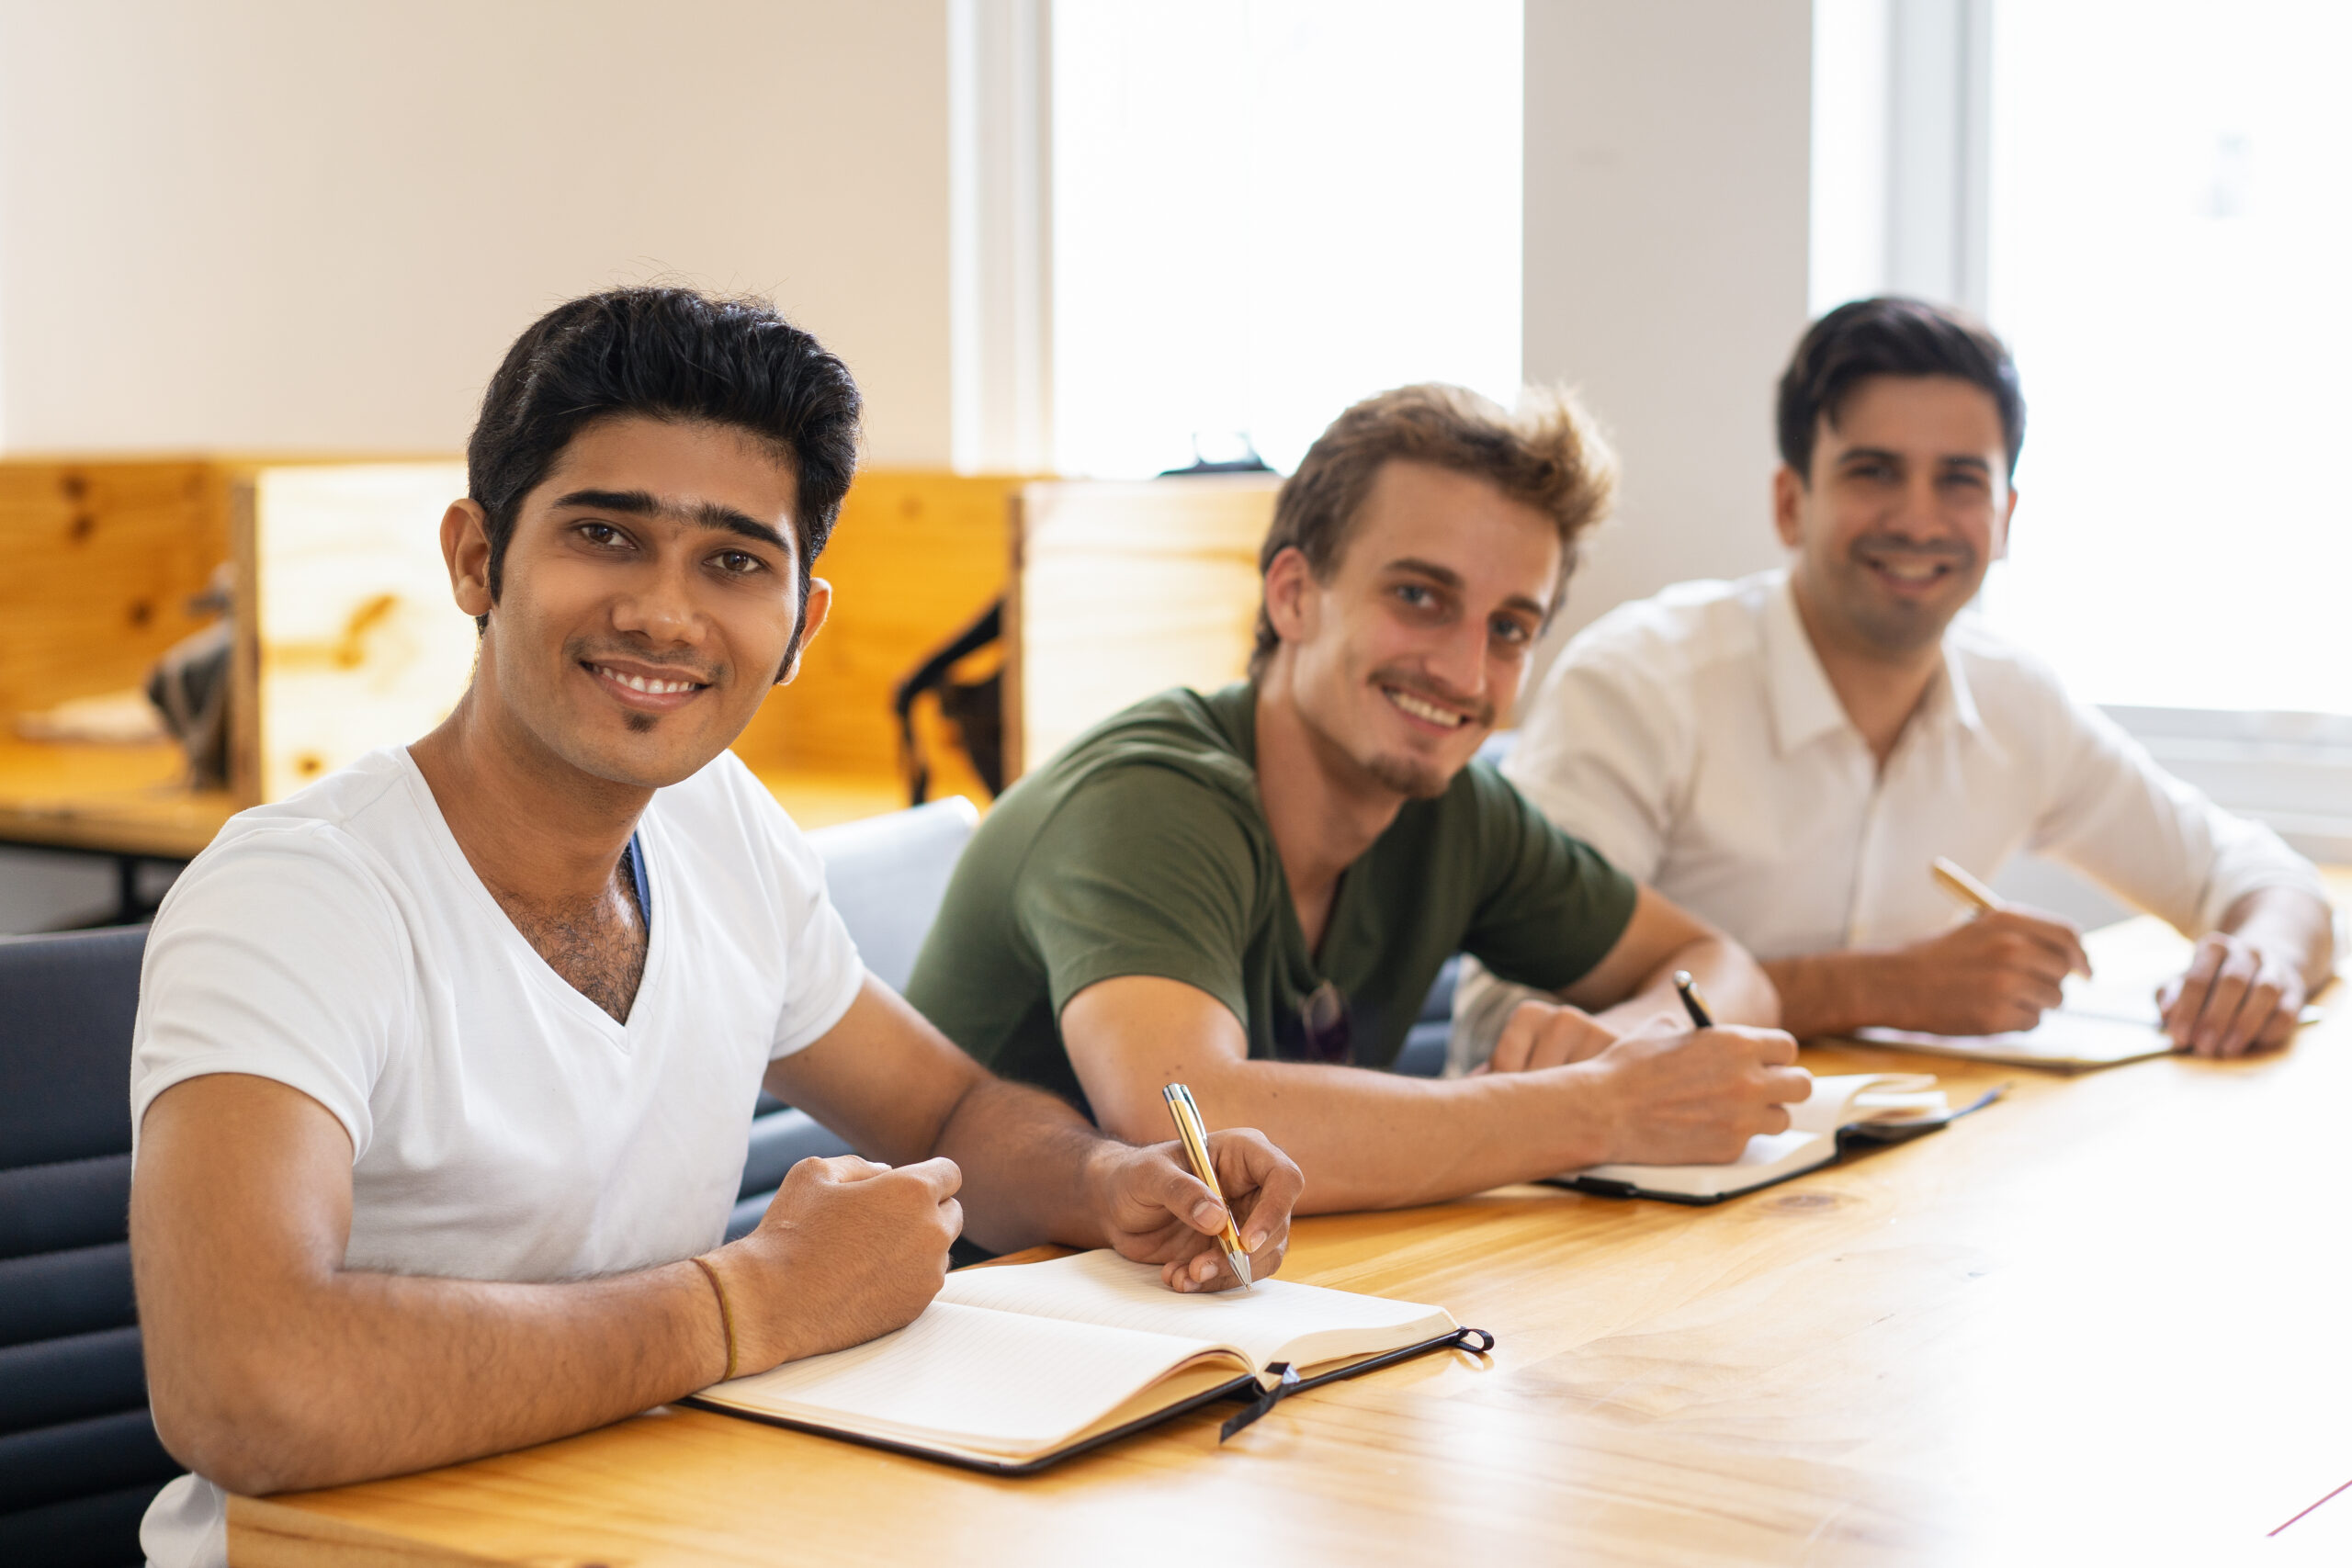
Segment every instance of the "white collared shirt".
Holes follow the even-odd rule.
[[[2048,669],[1965,616],[1946,632],[1943,667],[1881,769],[1839,702],[1799,618],[1785,570],[1736,581],[1688,582],[1610,612],[1570,643],[1538,691],[1504,773],[1555,821],[1679,905],[1719,926],[1762,959],[1917,941],[1951,925],[1960,913],[1929,876],[1931,860],[1946,855],[1987,880],[2021,850],[2060,861],[2192,936],[2213,928],[2234,902],[2257,888],[2287,885],[2326,897],[2316,870],[2264,826],[2229,814],[2167,773],[2102,713],[2069,699]]]

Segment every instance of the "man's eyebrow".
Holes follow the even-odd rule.
[[[792,542],[774,527],[735,509],[714,502],[698,502],[682,511],[670,506],[650,492],[643,490],[610,491],[589,489],[571,491],[558,498],[553,504],[558,508],[579,507],[647,517],[683,516],[704,527],[732,533],[791,553]]]
[[[1863,461],[1901,464],[1905,459],[1905,454],[1887,448],[1867,447],[1852,447],[1840,454],[1838,459],[1839,466]],[[1933,460],[1943,468],[1964,468],[1989,474],[1992,467],[1983,457],[1973,454],[1940,455]]]
[[[1450,589],[1460,590],[1465,582],[1460,573],[1443,565],[1418,558],[1399,558],[1387,563],[1385,570],[1394,572],[1401,572],[1422,576]]]

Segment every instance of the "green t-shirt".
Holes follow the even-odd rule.
[[[1637,886],[1585,844],[1558,830],[1490,767],[1474,761],[1435,799],[1411,801],[1340,880],[1319,953],[1309,953],[1258,793],[1253,766],[1256,688],[1245,682],[1207,695],[1179,688],[1140,702],[1087,733],[1001,796],[966,849],[908,987],[908,998],[964,1049],[1001,1076],[1038,1085],[1086,1106],[1057,1028],[1061,1008],[1081,989],[1114,976],[1157,976],[1185,982],[1216,998],[1244,1024],[1252,1057],[1392,1064],[1440,967],[1453,953],[1470,952],[1503,978],[1555,990],[1573,983],[1609,953],[1631,919]]]

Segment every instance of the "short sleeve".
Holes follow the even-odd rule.
[[[1483,764],[1473,763],[1478,797],[1479,836],[1488,875],[1464,942],[1464,949],[1502,979],[1556,992],[1571,985],[1600,963],[1623,934],[1633,916],[1639,886],[1589,846],[1552,824],[1534,805]]]
[[[1256,843],[1238,816],[1238,806],[1214,786],[1172,768],[1137,762],[1102,771],[1076,789],[1038,832],[1016,880],[1012,915],[1046,971],[1052,1011],[1057,1018],[1072,996],[1102,980],[1136,975],[1171,978],[1206,991],[1246,1023],[1249,1016],[1242,961],[1265,874]]]
[[[771,1044],[771,1061],[792,1055],[820,1039],[844,1016],[862,988],[865,969],[844,922],[828,895],[823,861],[800,829],[763,790],[756,820],[763,823],[766,848],[775,863],[785,962],[785,994]]]
[[[369,1096],[390,1060],[394,1042],[413,1022],[413,966],[406,934],[364,853],[330,826],[308,824],[252,831],[201,856],[176,882],[151,929],[144,953],[130,1084],[134,1136],[153,1100],[177,1083],[217,1073],[246,1074],[287,1084],[319,1102],[342,1123],[352,1141],[355,1160],[368,1148],[373,1131]]]

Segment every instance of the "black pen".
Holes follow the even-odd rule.
[[[1713,1020],[1689,970],[1677,970],[1672,976],[1675,987],[1694,1027],[1702,1030],[1713,1027]]]

